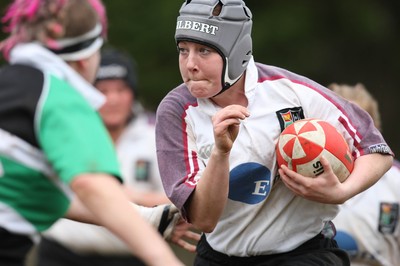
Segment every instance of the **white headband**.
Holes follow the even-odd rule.
[[[56,50],[50,49],[65,61],[76,61],[81,59],[85,59],[93,54],[99,49],[100,49],[104,41],[101,35],[102,27],[99,22],[92,30],[82,35],[76,37],[68,38],[61,39],[56,41],[57,47],[60,48]]]

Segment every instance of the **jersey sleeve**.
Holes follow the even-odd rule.
[[[306,117],[319,118],[327,121],[334,125],[342,134],[351,148],[354,159],[366,154],[377,153],[394,155],[380,131],[375,127],[374,122],[369,114],[363,109],[356,104],[346,100],[330,90],[322,86],[313,84],[308,86],[307,92],[299,96],[304,107]],[[304,89],[297,91],[304,91]]]
[[[45,154],[56,172],[64,182],[69,183],[77,175],[87,173],[107,173],[120,178],[120,171],[114,146],[108,133],[99,115],[86,101],[80,94],[65,82],[58,79],[53,76],[48,76],[48,85],[44,88],[36,114],[36,132],[41,146]]]
[[[165,192],[169,199],[182,211],[182,215],[187,219],[187,214],[184,205],[195,188],[197,182],[194,179],[200,170],[196,152],[193,146],[194,141],[190,127],[186,122],[186,115],[187,109],[197,104],[195,98],[190,98],[186,89],[179,88],[181,90],[175,90],[166,96],[160,104],[157,110],[156,129],[156,143],[158,163],[160,174]]]
[[[381,133],[375,126],[373,120],[367,112],[357,105],[343,98],[329,89],[310,79],[283,69],[276,68],[265,68],[268,72],[267,74],[263,73],[267,78],[272,76],[275,77],[275,83],[278,84],[281,95],[274,100],[278,102],[283,100],[287,105],[300,106],[304,112],[305,118],[316,118],[324,120],[336,127],[345,138],[351,149],[354,159],[365,154],[376,153],[394,155]]]

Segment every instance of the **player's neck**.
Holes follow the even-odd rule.
[[[108,128],[108,131],[111,137],[114,144],[117,143],[118,139],[119,139],[123,132],[125,127],[121,126],[122,127],[118,127]]]
[[[224,92],[219,95],[214,97],[211,99],[214,103],[223,108],[229,105],[236,104],[241,105],[247,107],[248,103],[248,100],[245,94],[245,88],[244,84],[245,82],[244,74],[235,84]]]

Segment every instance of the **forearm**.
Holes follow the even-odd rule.
[[[70,206],[66,214],[65,213],[65,218],[67,218],[76,221],[85,223],[94,224],[98,225],[98,221],[96,221],[96,217],[87,209],[77,197],[74,197],[71,202]]]
[[[229,154],[222,154],[213,150],[213,151],[209,160],[206,168],[202,175],[190,200],[188,210],[190,222],[197,228],[204,232],[211,232],[215,227],[223,211],[228,197],[229,187]]]
[[[127,194],[131,201],[139,205],[149,207],[153,207],[157,205],[165,204],[169,204],[171,203],[167,196],[166,196],[164,192],[154,191],[141,191],[132,187],[125,187]]]
[[[179,265],[175,257],[166,243],[151,225],[145,221],[133,207],[126,195],[123,193],[121,188],[117,181],[105,175],[99,175],[94,178],[90,176],[82,176],[75,178],[71,185],[77,196],[86,207],[93,215],[97,223],[104,226],[122,240],[130,247],[131,251],[149,265],[161,265],[167,261],[171,262],[174,265]]]
[[[361,156],[355,160],[354,168],[350,176],[346,180],[343,184],[345,185],[345,193],[344,193],[346,200],[362,192],[367,189],[373,185],[389,170],[392,165],[393,157],[389,155],[384,155],[376,153],[372,154]]]

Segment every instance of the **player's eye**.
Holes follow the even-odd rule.
[[[201,54],[206,55],[212,52],[213,51],[209,48],[207,47],[203,47],[199,49],[199,50]]]
[[[182,47],[178,47],[178,50],[179,54],[187,54],[188,52],[188,50],[187,49]]]

